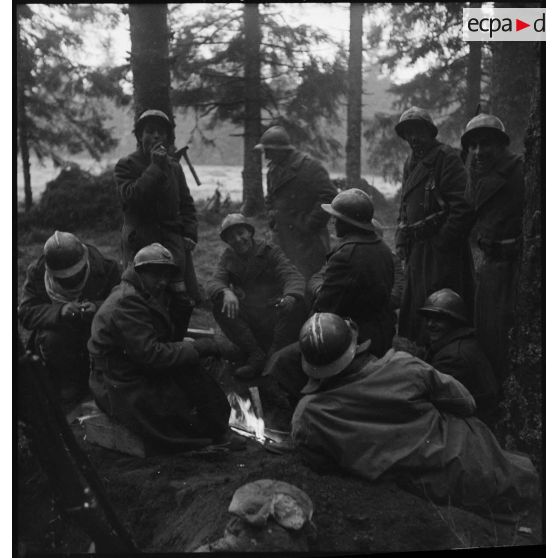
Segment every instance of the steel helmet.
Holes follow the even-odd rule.
[[[174,141],[174,124],[166,113],[160,110],[154,109],[149,109],[140,113],[138,117],[136,118],[133,132],[138,139],[142,132],[143,127],[148,119],[156,118],[164,122],[167,128],[172,141]]]
[[[322,209],[328,213],[344,221],[362,229],[369,231],[375,231],[372,221],[374,213],[374,207],[371,198],[363,191],[357,188],[352,188],[341,192],[332,200],[331,204],[321,204]]]
[[[147,266],[165,266],[178,269],[169,250],[159,243],[153,243],[144,247],[137,252],[134,258],[133,263],[134,269],[136,269]]]
[[[432,293],[426,300],[425,305],[417,311],[422,315],[427,316],[431,315],[438,316],[447,316],[468,324],[467,311],[463,298],[450,288],[445,288]]]
[[[88,249],[76,236],[68,232],[55,231],[53,235],[46,241],[43,251],[45,258],[45,268],[52,277],[63,278],[72,277],[81,271],[88,261]]]
[[[305,373],[311,378],[321,379],[333,376],[348,366],[353,359],[356,353],[358,331],[356,325],[333,313],[316,313],[302,325],[299,337],[299,344],[302,355],[302,367]]]
[[[509,145],[510,139],[508,135],[506,134],[504,125],[498,117],[482,113],[473,118],[469,121],[461,138],[462,147],[467,150],[472,136],[482,131],[487,131],[491,134],[499,138],[505,145]]]
[[[406,123],[413,121],[416,121],[425,123],[432,133],[435,138],[438,133],[438,129],[433,122],[432,118],[426,110],[415,106],[413,106],[403,112],[399,120],[398,124],[396,124],[395,129],[396,133],[405,140],[404,132],[406,127]]]
[[[260,142],[253,148],[260,150],[269,149],[290,150],[295,148],[290,142],[290,138],[286,130],[281,126],[273,126],[264,132],[260,139]]]
[[[225,232],[232,227],[237,226],[243,226],[248,229],[251,233],[253,235],[255,231],[253,225],[249,223],[245,216],[239,213],[233,213],[226,216],[223,221],[220,228],[220,236],[222,240],[226,242],[225,236]]]

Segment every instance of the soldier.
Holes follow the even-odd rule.
[[[28,267],[18,314],[23,327],[33,331],[28,347],[41,357],[52,374],[53,380],[60,392],[62,404],[69,406],[79,401],[88,391],[89,361],[86,344],[90,334],[90,328],[93,317],[111,290],[120,280],[120,270],[116,261],[104,257],[92,244],[84,244],[74,234],[56,231],[45,243],[42,256]]]
[[[479,339],[501,383],[505,378],[507,369],[508,337],[509,330],[513,323],[513,313],[517,275],[519,244],[522,227],[522,212],[524,193],[523,161],[521,157],[508,151],[509,138],[500,119],[492,115],[480,114],[468,123],[461,139],[463,148],[471,154],[468,196],[474,208],[476,221],[475,227],[476,241],[482,253],[482,260],[478,269],[475,302],[475,325]]]
[[[254,238],[254,228],[242,214],[230,214],[222,222],[220,234],[222,240],[228,244],[207,287],[208,293],[214,304],[213,313],[217,322],[227,337],[240,348],[247,360],[245,364],[234,371],[236,377],[247,379],[260,375],[267,358],[281,348],[297,339],[299,330],[306,317],[305,292],[304,278],[278,247]]]
[[[450,289],[442,289],[430,295],[419,312],[425,319],[429,345],[425,360],[440,372],[451,375],[462,383],[474,397],[477,409],[476,415],[486,423],[492,425],[496,419],[498,385],[491,365],[477,340],[474,329],[470,327],[464,302],[460,296]]]
[[[278,245],[303,275],[306,280],[323,266],[329,247],[329,237],[327,229],[328,215],[320,209],[320,203],[329,203],[337,193],[331,182],[326,169],[316,160],[294,148],[285,129],[279,126],[271,126],[262,136],[260,142],[255,148],[263,151],[269,162],[269,169],[267,175],[267,188],[266,205],[273,242]]]
[[[173,326],[169,312],[170,299],[167,286],[178,271],[170,251],[157,242],[139,250],[130,266],[123,273],[121,282],[108,297],[93,320],[88,348],[91,358],[90,386],[99,408],[141,437],[149,454],[185,451],[213,444],[231,444],[234,440],[228,426],[230,408],[226,396],[212,377],[201,368],[200,358],[217,352],[214,340],[206,339],[173,341]]]
[[[139,249],[154,242],[160,242],[171,252],[178,268],[169,286],[174,295],[172,309],[177,341],[184,337],[193,306],[200,298],[191,256],[191,252],[197,244],[197,220],[195,207],[180,164],[170,154],[174,147],[174,134],[172,122],[163,111],[150,109],[141,113],[135,123],[134,131],[137,141],[138,149],[133,153],[119,160],[115,168],[115,178],[124,213],[124,222],[122,230],[123,263],[128,266]]]
[[[411,146],[411,154],[405,162],[396,240],[396,249],[406,264],[406,283],[399,316],[399,335],[422,344],[426,341],[417,310],[431,293],[445,287],[451,288],[463,297],[466,304],[472,308],[474,286],[473,281],[472,258],[468,240],[473,217],[472,209],[465,199],[465,191],[467,180],[465,168],[457,151],[435,139],[438,131],[427,111],[416,107],[412,107],[403,113],[395,129],[398,135]]]
[[[456,505],[484,513],[518,511],[540,496],[540,481],[532,462],[525,456],[503,450],[488,427],[474,415],[475,403],[471,395],[461,383],[405,352],[390,350],[379,360],[359,345],[356,326],[333,314],[319,313],[314,315],[303,325],[299,340],[302,356],[302,368],[309,378],[292,418],[292,438],[304,457],[314,468],[331,470],[333,465],[373,482],[387,473],[401,485],[441,505]]]

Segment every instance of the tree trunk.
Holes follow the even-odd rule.
[[[170,98],[169,32],[167,18],[167,4],[129,4],[129,11],[131,46],[131,67],[133,76],[134,92],[134,104],[136,116],[147,109],[155,109],[162,110],[172,118]]]
[[[476,113],[481,97],[482,60],[482,42],[472,40],[469,44],[469,52],[467,60],[466,87],[466,94],[464,106],[464,113],[463,130],[467,123]],[[481,2],[470,2],[470,8],[477,8],[481,7]],[[481,112],[484,112],[481,106]]]
[[[350,3],[350,34],[348,80],[347,140],[346,147],[346,172],[348,188],[359,187],[361,179],[361,137],[362,115],[362,40],[364,4],[358,3]]]
[[[16,17],[16,24],[18,57],[17,70],[17,107],[18,141],[22,162],[24,183],[24,206],[25,212],[29,212],[33,204],[32,195],[30,165],[29,149],[27,129],[27,116],[25,108],[25,78],[24,73],[28,67],[21,58],[23,57],[20,30],[19,17]]]
[[[253,150],[261,135],[261,112],[260,55],[261,35],[259,5],[246,3],[243,8],[244,20],[245,44],[244,80],[245,90],[244,137],[244,164],[242,176],[243,182],[243,211],[245,215],[250,216],[263,212],[264,202],[262,180],[262,173],[261,152]]]
[[[542,147],[541,98],[540,69],[536,66],[534,80],[529,83],[534,87],[531,99],[529,120],[525,144],[525,185],[526,189],[524,203],[522,245],[519,268],[517,300],[514,312],[516,326],[511,330],[510,375],[504,386],[504,397],[503,406],[505,413],[499,430],[508,435],[509,447],[519,449],[540,458],[542,446],[542,328],[542,254],[541,243],[542,225],[541,202],[541,187],[543,183],[542,166],[543,151]],[[536,43],[536,50],[535,57],[540,56],[540,43]]]

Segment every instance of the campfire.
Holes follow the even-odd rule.
[[[275,453],[283,453],[289,449],[289,433],[276,430],[265,427],[264,415],[258,388],[256,387],[249,387],[250,397],[245,400],[233,391],[227,396],[231,407],[231,412],[229,420],[229,425],[233,431],[239,434],[255,441],[268,450]]]

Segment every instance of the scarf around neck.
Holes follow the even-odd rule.
[[[47,269],[45,269],[44,282],[46,291],[52,302],[59,302],[64,303],[76,301],[78,300],[89,277],[90,273],[90,264],[87,260],[86,267],[86,271],[83,279],[79,284],[72,288],[63,288],[50,274]]]

